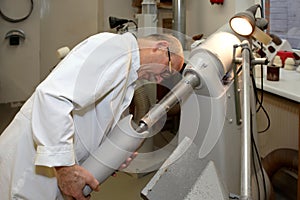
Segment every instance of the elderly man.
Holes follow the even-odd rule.
[[[156,34],[137,39],[130,33],[119,35],[108,33],[101,33],[90,37],[79,44],[64,58],[52,72],[36,89],[32,96],[28,99],[12,122],[0,136],[0,189],[1,199],[21,199],[38,200],[45,199],[50,200],[66,198],[82,200],[91,198],[82,195],[82,188],[87,184],[94,190],[98,190],[99,182],[86,170],[80,165],[101,143],[104,136],[116,125],[125,109],[129,106],[133,96],[136,79],[155,79],[158,83],[182,68],[184,62],[182,48],[180,43],[174,36],[163,34]],[[127,163],[120,167],[126,167]]]

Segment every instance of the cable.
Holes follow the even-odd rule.
[[[255,111],[257,112],[261,109],[259,108],[263,108],[263,104],[262,106],[263,100],[263,93],[264,95],[263,88],[263,65],[259,66],[261,67],[260,73],[262,74],[260,74],[261,80],[260,78],[261,82],[261,90],[262,88],[261,96],[261,100],[259,101],[257,93],[257,90],[254,91],[256,91],[257,101],[255,101],[259,103],[259,106],[257,110]],[[263,47],[262,43],[261,42],[260,47],[262,51]],[[255,84],[255,79],[254,82]],[[256,88],[256,83],[255,86]]]
[[[266,183],[262,165],[259,153],[257,147],[254,137],[253,128],[253,120],[252,113],[250,110],[250,123],[251,139],[252,147],[251,145],[253,160],[253,164],[255,172],[255,174],[257,182],[259,197],[260,200],[260,192],[258,178],[256,173],[255,160],[254,155],[253,148],[254,146],[255,154],[257,158],[262,175],[264,192],[264,199],[267,200],[267,194]],[[254,92],[256,97],[257,97],[258,97],[257,92],[257,89],[253,73],[253,67],[251,70],[251,78]],[[267,113],[262,104],[262,99],[260,102],[257,98],[257,100],[265,113],[267,117],[268,121],[268,125],[266,129],[264,130],[267,130],[270,126],[270,121],[268,113]],[[264,72],[261,69],[261,80],[263,80],[262,72]],[[262,68],[262,65],[261,66]],[[263,90],[263,87],[262,88]]]
[[[16,23],[26,20],[31,14],[33,10],[34,6],[33,0],[30,0],[31,4],[30,10],[29,10],[28,14],[23,17],[15,19],[9,17],[2,12],[1,7],[0,10],[0,16],[5,20],[12,23]]]
[[[260,78],[261,84],[261,99],[259,100],[257,92],[258,90],[256,86],[255,77],[254,79],[253,73],[251,73],[251,77],[252,83],[254,90],[254,92],[256,100],[256,104],[260,105],[259,106],[256,110],[257,114],[261,108],[262,109],[267,119],[267,127],[261,131],[258,131],[258,133],[262,133],[267,131],[270,128],[271,122],[268,112],[266,110],[263,105],[264,90],[263,89],[264,85],[263,84],[263,65],[259,66],[261,67],[260,75],[261,79]],[[263,48],[262,44],[261,43],[261,48]]]
[[[136,31],[138,28],[138,27],[137,23],[133,20],[129,20],[129,22],[132,22],[136,27]]]
[[[252,134],[253,133],[251,129],[251,141],[252,145],[251,146],[252,158],[252,162],[253,164],[255,177],[258,191],[258,197],[259,197],[258,199],[260,200],[260,187],[258,179],[256,167],[255,162],[254,151],[254,147],[252,137],[253,139]],[[252,125],[251,128],[252,130]]]
[[[255,174],[257,181],[257,182],[259,197],[260,200],[260,192],[258,180],[255,164],[253,148],[253,146],[255,150],[255,154],[257,158],[262,175],[263,182],[264,194],[264,199],[267,200],[267,195],[266,182],[265,178],[261,161],[260,157],[255,140],[254,141],[253,126],[253,122],[252,113],[250,113],[250,123],[251,135],[252,151],[253,161],[253,165],[255,170]]]

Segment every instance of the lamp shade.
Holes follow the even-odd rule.
[[[256,24],[256,20],[255,16],[258,8],[261,8],[259,4],[255,4],[247,9],[246,11],[238,13],[230,19],[230,25],[233,31],[242,36],[249,36],[254,32]]]
[[[245,37],[249,37],[251,36],[258,40],[266,45],[267,45],[272,39],[269,35],[262,31],[267,28],[268,24],[267,20],[263,18],[256,19],[255,17],[257,9],[261,6],[259,4],[255,4],[257,5],[252,6],[245,11],[236,14],[230,19],[229,23],[232,30],[239,35]]]
[[[238,13],[230,19],[229,24],[233,31],[242,36],[250,36],[253,32],[255,28],[255,20],[254,16],[251,12],[247,11],[243,12]]]

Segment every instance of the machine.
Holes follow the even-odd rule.
[[[271,192],[269,179],[262,166],[257,146],[256,113],[256,101],[254,91],[254,83],[252,78],[254,66],[267,64],[271,59],[267,57],[262,58],[256,57],[252,45],[253,41],[258,42],[260,38],[264,38],[261,45],[274,45],[276,50],[280,50],[280,44],[276,44],[264,31],[259,31],[260,37],[254,38],[248,35],[241,35],[234,31],[226,24],[204,41],[192,49],[186,66],[182,74],[182,78],[176,86],[142,118],[138,125],[134,124],[130,115],[121,120],[97,151],[93,153],[83,164],[100,182],[105,181],[123,161],[140,146],[146,137],[152,136],[151,129],[175,104],[180,103],[181,109],[180,123],[177,140],[177,146],[170,156],[166,159],[152,179],[141,192],[142,197],[149,200],[168,199],[177,200],[190,199],[269,199]],[[86,196],[92,191],[87,185],[83,191]],[[115,155],[113,161],[107,159],[107,152]],[[249,9],[247,15],[257,9],[257,6]]]
[[[179,132],[179,145],[165,162],[141,193],[144,199],[240,199],[263,199],[269,195],[268,177],[260,166],[259,157],[252,149],[256,139],[255,110],[255,103],[253,89],[250,77],[250,70],[254,64],[266,64],[266,59],[255,59],[252,54],[249,43],[236,35],[226,25],[192,50],[187,65],[183,73],[183,80],[187,82],[186,78],[193,74],[198,82],[193,88],[192,95],[181,104],[181,114]],[[243,76],[237,73],[239,65],[243,70]],[[256,181],[261,184],[257,186]],[[176,98],[184,95],[180,94]]]

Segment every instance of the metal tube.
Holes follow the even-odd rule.
[[[110,133],[96,150],[92,152],[86,160],[82,163],[82,167],[83,167],[87,170],[98,180],[100,184],[104,182],[107,178],[125,162],[132,154],[134,152],[138,149],[148,134],[148,131],[142,132],[138,132],[133,129],[135,129],[132,125],[132,115],[128,115],[121,119],[117,124],[110,132]],[[83,189],[83,195],[87,196],[93,191],[89,185],[85,185]]]
[[[240,94],[239,84],[238,80],[237,67],[238,58],[236,58],[234,59],[233,64],[234,82],[234,88],[235,102],[236,120],[236,124],[239,125],[241,124],[241,109]],[[236,48],[238,47],[234,47],[233,51],[233,55],[235,58],[236,53]],[[242,59],[241,62],[239,63],[242,63]]]
[[[241,200],[245,200],[251,198],[251,158],[251,136],[250,107],[250,77],[251,57],[249,43],[247,42],[242,45],[243,49],[242,53],[243,61],[242,59],[243,81],[243,89],[242,96],[244,104],[243,105],[243,125],[241,141],[241,195]]]
[[[172,4],[173,8],[173,30],[175,30],[182,33],[185,33],[186,26],[185,19],[185,15],[186,11],[185,4],[184,0],[173,0]]]
[[[173,0],[172,2],[173,18],[172,25],[172,29],[178,32],[178,36],[177,36],[181,43],[184,49],[185,47],[185,40],[184,36],[186,31],[186,11],[185,0]]]
[[[192,92],[194,88],[198,86],[200,82],[199,78],[195,75],[191,73],[188,73],[161,101],[154,107],[141,119],[140,126],[143,126],[143,128],[139,127],[143,130],[145,129],[145,123],[148,129],[149,128],[150,128],[175,105],[184,98],[188,97]]]

